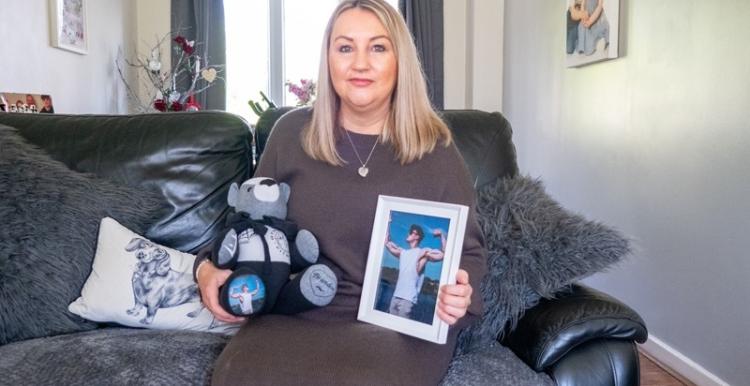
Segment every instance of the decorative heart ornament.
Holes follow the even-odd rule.
[[[211,83],[216,79],[217,73],[216,69],[214,68],[206,68],[201,71],[201,75],[207,82]]]
[[[363,166],[358,169],[358,171],[359,175],[364,178],[365,177],[368,175],[369,171],[369,170],[367,167]]]

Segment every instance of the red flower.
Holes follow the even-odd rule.
[[[183,109],[183,105],[180,103],[176,101],[171,104],[170,109],[172,111],[182,111]]]
[[[163,112],[167,110],[167,106],[166,102],[162,99],[159,99],[155,100],[153,105],[156,110],[161,111]]]
[[[194,51],[194,48],[186,38],[180,35],[174,38],[175,42],[180,45],[181,49],[188,55],[192,55]]]
[[[179,35],[173,39],[187,55],[192,55],[194,51],[193,47],[190,43],[184,36]]]

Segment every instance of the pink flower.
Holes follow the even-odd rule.
[[[300,84],[298,85],[294,83],[288,81],[284,84],[287,86],[288,92],[292,93],[296,97],[298,101],[297,105],[302,106],[309,105],[315,97],[315,83],[310,79],[300,79]]]

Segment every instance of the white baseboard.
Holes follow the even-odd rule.
[[[729,384],[707,370],[692,360],[668,345],[656,337],[650,335],[647,341],[639,347],[642,352],[678,374],[686,380],[691,382],[698,386],[729,386]]]

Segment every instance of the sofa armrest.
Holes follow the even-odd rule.
[[[634,341],[609,339],[596,339],[580,345],[573,349],[560,360],[547,369],[547,373],[553,380],[557,386],[636,386],[640,384],[640,366],[637,348]]]
[[[576,347],[592,340],[604,338],[628,340],[643,343],[647,338],[647,331],[644,321],[634,310],[616,299],[599,291],[578,285],[573,285],[570,290],[561,293],[554,299],[544,299],[536,306],[528,310],[520,320],[516,329],[505,336],[502,343],[507,346],[532,368],[537,371],[544,371],[553,365]]]

